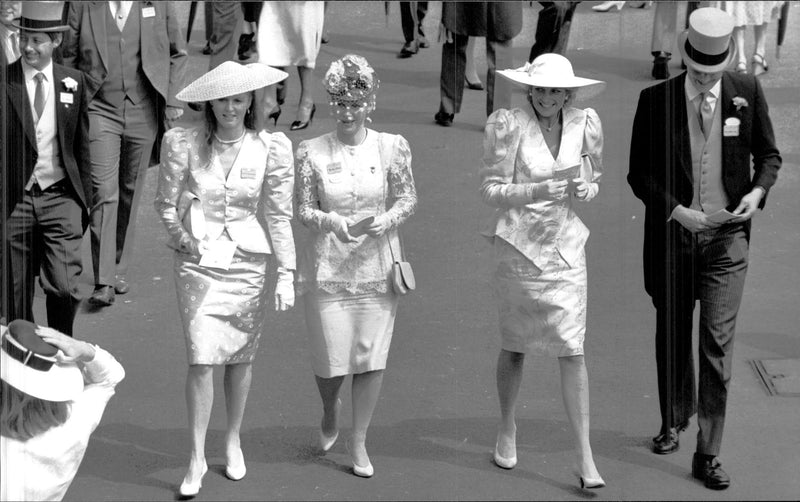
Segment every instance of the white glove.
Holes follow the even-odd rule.
[[[278,275],[274,298],[274,307],[276,311],[285,311],[294,306],[295,299],[294,284],[294,271],[279,267],[277,271]]]

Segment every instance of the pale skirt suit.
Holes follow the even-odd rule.
[[[284,134],[248,131],[227,177],[213,149],[206,145],[202,129],[175,128],[165,133],[155,206],[170,235],[172,247],[178,250],[181,242],[193,236],[207,241],[228,240],[236,243],[236,250],[229,270],[200,266],[200,257],[176,250],[174,268],[179,310],[183,324],[189,364],[232,364],[253,362],[269,305],[268,294],[274,282],[267,285],[266,277],[274,277],[272,267],[291,271],[296,268],[292,229],[293,157],[291,143]],[[204,156],[203,150],[212,152]]]
[[[481,231],[493,244],[494,260],[492,282],[498,305],[502,349],[513,352],[545,354],[556,357],[582,355],[587,313],[587,278],[584,245],[590,232],[573,210],[573,196],[556,201],[536,198],[532,184],[552,179],[556,171],[580,164],[580,177],[590,182],[587,201],[596,196],[601,173],[603,137],[600,119],[592,108],[584,110],[565,107],[560,148],[557,157],[553,158],[533,113],[519,108],[495,111],[488,119],[485,131],[483,164],[480,170],[481,184],[480,191],[484,202],[497,209]]]
[[[264,1],[258,24],[257,48],[260,62],[275,67],[298,66],[314,68],[320,47],[324,21],[324,2],[316,1]]]
[[[397,260],[402,252],[397,229],[416,209],[417,198],[411,167],[411,151],[403,136],[381,133],[368,129],[365,141],[359,146],[348,146],[341,143],[334,132],[300,143],[296,155],[296,203],[298,219],[311,231],[310,241],[299,258],[298,271],[298,293],[303,294],[313,370],[316,376],[325,378],[385,369],[393,332],[398,300],[389,283],[393,252]],[[333,213],[357,221],[369,216],[389,223],[389,231],[378,239],[363,234],[353,243],[342,243],[332,231],[336,223]]]

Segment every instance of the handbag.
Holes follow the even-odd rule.
[[[392,247],[391,240],[388,234],[386,235],[392,259],[391,277],[393,290],[399,295],[405,295],[416,289],[416,284],[413,270],[410,263],[406,261],[396,259]],[[401,254],[402,252],[402,241],[401,243]]]

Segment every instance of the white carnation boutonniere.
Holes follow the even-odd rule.
[[[77,90],[78,86],[78,82],[70,77],[65,77],[67,78],[62,79],[62,83],[66,91],[73,92]]]
[[[733,104],[736,108],[736,111],[739,112],[743,107],[747,107],[748,103],[746,99],[742,97],[737,96],[733,98]]]

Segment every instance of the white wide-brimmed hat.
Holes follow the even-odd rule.
[[[42,329],[29,321],[15,320],[10,323],[8,327],[0,326],[0,335],[2,339],[2,348],[0,352],[0,377],[8,384],[20,391],[31,396],[48,401],[61,402],[74,400],[83,392],[84,386],[83,375],[75,363],[66,362],[57,358],[58,348],[43,341],[36,331]]]
[[[566,57],[555,53],[547,53],[539,56],[530,63],[526,63],[522,68],[501,70],[496,73],[517,84],[531,87],[558,88],[580,90],[585,97],[584,91],[592,90],[592,94],[599,93],[605,86],[605,82],[597,80],[575,76],[571,63]]]
[[[288,73],[261,63],[252,63],[244,65],[233,61],[226,61],[198,78],[187,86],[176,95],[176,99],[187,102],[203,102],[235,95],[256,90],[280,82],[288,77]]]
[[[736,57],[736,49],[732,34],[735,24],[733,18],[725,12],[719,9],[711,7],[696,9],[689,17],[688,28],[678,36],[678,47],[681,55],[686,65],[698,71],[712,73],[725,70]]]

